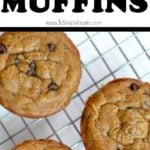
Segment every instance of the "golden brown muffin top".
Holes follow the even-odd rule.
[[[0,103],[8,109],[13,112],[19,115],[32,118],[44,117],[54,113],[62,109],[69,103],[70,99],[73,94],[77,89],[80,79],[81,74],[81,70],[79,54],[77,50],[73,44],[67,37],[64,33],[56,32],[8,32],[3,34],[0,38]]]
[[[88,150],[150,150],[150,83],[144,83],[134,79],[124,78],[122,79],[114,80],[103,87],[97,92],[90,97],[86,105],[86,107],[83,113],[81,125],[81,129],[83,141],[87,149]]]
[[[30,140],[26,141],[18,145],[14,148],[11,150],[71,150],[69,147],[61,143],[59,143],[53,140]]]

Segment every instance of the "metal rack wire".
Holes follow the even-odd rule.
[[[82,67],[82,76],[80,85],[77,92],[73,96],[70,104],[63,110],[59,112],[52,116],[46,118],[40,119],[29,119],[16,116],[0,106],[0,150],[9,150],[15,145],[25,140],[30,139],[42,139],[40,138],[54,139],[64,143],[71,147],[74,150],[85,150],[81,139],[80,132],[80,120],[82,112],[84,108],[85,103],[88,97],[98,89],[102,85],[111,80],[118,77],[132,77],[146,81],[150,81],[150,32],[67,32],[68,35],[73,41],[80,51]]]

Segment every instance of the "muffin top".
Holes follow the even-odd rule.
[[[100,89],[94,94],[91,96],[87,102],[86,107],[83,113],[82,118],[81,125],[81,129],[83,141],[87,149],[88,150],[146,150],[150,150],[150,83],[144,83],[135,79],[123,78],[122,79],[118,79],[111,82],[106,85]]]
[[[11,150],[71,150],[69,147],[61,143],[59,143],[53,140],[27,140],[29,141],[24,141],[24,142],[18,145],[14,148]]]
[[[33,118],[44,117],[52,114],[62,109],[69,103],[70,99],[73,94],[77,89],[80,80],[81,72],[81,68],[79,55],[78,51],[73,44],[64,33],[54,32],[5,32],[0,38],[0,104],[1,104],[12,112],[21,116]]]

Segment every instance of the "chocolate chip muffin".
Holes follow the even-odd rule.
[[[69,147],[63,144],[57,142],[53,140],[30,140],[26,141],[18,145],[14,148],[11,150],[71,150]]]
[[[103,87],[90,97],[83,112],[81,123],[81,128],[82,138],[84,143],[87,150],[150,150],[150,83],[144,83],[138,80],[129,78],[120,78],[108,83],[108,84]]]
[[[70,101],[71,97],[76,90],[79,84],[81,73],[81,67],[79,53],[74,45],[64,33],[54,32],[8,32],[3,34],[0,38],[0,104],[12,112],[18,115],[26,117],[33,118],[45,117],[54,113],[64,108]]]

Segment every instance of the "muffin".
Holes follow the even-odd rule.
[[[150,150],[150,84],[135,79],[129,78],[122,78],[111,81],[100,89],[94,94],[90,97],[86,104],[85,108],[82,115],[81,126],[81,133],[84,144],[87,150]]]
[[[0,104],[12,112],[20,116],[31,118],[39,118],[48,116],[57,112],[61,110],[67,106],[70,101],[72,95],[76,91],[80,81],[81,73],[81,66],[79,53],[77,49],[71,41],[64,33],[60,32],[5,32],[0,38]]]
[[[71,150],[69,147],[61,143],[59,143],[53,140],[27,140],[29,141],[25,141],[22,143],[13,148],[12,150]]]

